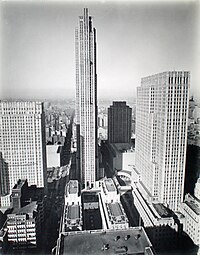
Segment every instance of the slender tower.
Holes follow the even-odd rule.
[[[92,17],[88,13],[88,9],[85,7],[83,15],[79,17],[79,22],[78,26],[75,31],[76,64],[76,117],[77,139],[77,168],[79,175],[79,179],[81,182],[83,188],[92,188],[94,185],[98,177],[97,175],[98,171],[97,150],[97,85],[96,62],[96,31],[92,24]]]
[[[188,115],[189,93],[190,76],[189,72],[182,71],[178,72],[174,71],[161,73],[143,78],[141,82],[141,87],[137,88],[136,126],[136,168],[140,173],[142,182],[149,192],[152,201],[163,203],[173,210],[178,210],[181,201],[183,201],[185,170],[187,139],[187,123]]]

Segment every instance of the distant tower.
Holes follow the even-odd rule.
[[[190,76],[189,72],[166,72],[150,76],[142,79],[141,86],[137,88],[136,124],[136,169],[141,173],[141,180],[147,189],[153,201],[163,203],[173,210],[177,210],[180,204],[183,200],[185,172],[187,137],[187,125],[188,113]]]
[[[96,31],[92,24],[92,17],[88,13],[88,9],[85,7],[83,16],[79,16],[79,24],[75,31],[76,62],[76,118],[77,140],[77,164],[78,170],[80,174],[80,180],[84,188],[90,188],[94,186],[95,182],[98,178],[98,174],[97,139],[97,85],[96,62]]]
[[[0,196],[4,196],[9,194],[10,189],[9,188],[9,176],[8,167],[8,163],[6,163],[2,156],[2,152],[0,152]]]
[[[131,128],[132,114],[132,110],[127,104],[126,106],[126,102],[122,101],[123,102],[113,102],[113,106],[112,104],[108,109],[108,139],[110,143],[129,143],[131,140]]]
[[[31,185],[35,185],[38,187],[45,187],[46,179],[46,159],[45,126],[45,119],[43,105],[44,104],[37,102],[4,101],[0,101],[0,150],[4,164],[4,171],[7,166],[9,181],[9,193],[11,193],[12,189],[19,179],[27,179],[30,186]]]

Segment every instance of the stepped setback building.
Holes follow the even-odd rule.
[[[87,7],[84,10],[83,16],[80,16],[78,26],[75,31],[76,64],[76,118],[77,140],[77,169],[80,174],[79,178],[83,187],[90,188],[94,186],[95,182],[98,178],[97,141],[97,84],[96,61],[96,30],[93,26],[92,21],[92,17],[89,15]]]

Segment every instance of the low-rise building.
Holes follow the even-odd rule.
[[[67,184],[65,190],[65,205],[80,204],[81,204],[81,198],[79,189],[79,185],[78,180],[70,180]]]
[[[29,248],[36,248],[40,240],[41,234],[41,227],[44,220],[44,189],[33,186],[28,187],[28,183],[27,180],[18,180],[17,184],[13,187],[11,197],[11,204],[13,209],[7,214],[7,219],[5,225],[4,231],[6,231],[9,245],[14,249]]]
[[[39,211],[38,206],[36,201],[35,201],[21,208],[15,209],[14,209],[12,213],[7,215],[7,222],[6,226],[8,235],[8,242],[11,243],[13,248],[33,248],[37,247],[38,229],[38,225],[40,224],[38,218]]]
[[[59,236],[57,243],[56,251],[56,255],[63,255],[67,254],[72,255],[78,254],[85,255],[90,255],[97,254],[95,255],[106,254],[130,254],[151,255],[155,254],[151,243],[145,231],[142,227],[136,227],[123,230],[105,230],[83,231],[66,233]]]
[[[77,180],[70,180],[67,184],[65,190],[65,203],[60,228],[60,233],[62,233],[72,231],[82,230],[82,224],[83,226],[82,217],[82,213],[81,198],[79,190],[79,185]]]
[[[114,181],[110,178],[102,180],[101,191],[100,197],[101,195],[102,199],[100,199],[102,206],[100,206],[101,210],[101,214],[103,219],[103,223],[105,222],[107,224],[103,224],[103,225],[105,229],[121,229],[128,228],[129,224],[128,220],[121,203],[120,200],[120,195],[115,185]]]
[[[164,248],[162,247],[168,248],[176,245],[179,237],[182,232],[183,226],[185,219],[182,213],[175,213],[163,204],[161,203],[156,203],[152,200],[150,195],[141,181],[137,181],[139,182],[133,183],[133,189],[132,193],[134,198],[134,204],[141,218],[141,223],[146,229],[148,235],[154,246],[158,250]]]
[[[61,154],[62,146],[60,145],[55,144],[53,145],[48,145],[46,146],[47,160],[47,168],[58,167],[62,166],[61,165]]]
[[[180,209],[182,213],[185,217],[185,222],[183,230],[185,231],[195,244],[200,246],[200,200],[196,198],[189,194],[186,194],[184,202],[181,206],[181,209]]]
[[[184,230],[196,245],[200,246],[200,177],[199,177],[196,183],[194,191],[194,196],[190,195],[191,194],[186,194],[185,198],[184,203],[181,204],[180,210],[185,217],[185,222],[183,230]]]
[[[82,209],[80,204],[73,204],[65,206],[64,211],[62,222],[61,231],[62,233],[72,231],[82,230],[82,224],[83,226],[82,217]]]
[[[109,203],[105,203],[105,207],[104,205],[105,210],[105,214],[108,225],[108,229],[127,229],[129,226],[128,218],[127,217],[121,203],[119,202],[113,202]]]
[[[101,186],[101,194],[103,201],[107,203],[116,202],[120,202],[120,194],[119,194],[114,182],[113,179],[109,178],[106,178],[102,181]]]
[[[111,171],[116,172],[122,170],[130,170],[130,166],[131,167],[135,165],[135,151],[133,148],[133,144],[129,143],[110,143],[106,142],[104,146],[106,151],[107,156],[106,160],[109,167]]]

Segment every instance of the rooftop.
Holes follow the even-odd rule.
[[[112,215],[112,216],[117,217],[124,215],[123,214],[123,212],[119,203],[115,202],[117,203],[109,203],[108,206],[110,211]]]
[[[77,194],[78,192],[78,181],[76,180],[70,180],[68,184],[69,190],[68,188],[69,194]]]
[[[110,217],[110,221],[113,223],[122,224],[120,223],[128,222],[127,218],[123,210],[122,211],[122,207],[120,203],[116,202],[114,203],[108,203],[107,206],[108,212]]]
[[[67,211],[66,216],[67,219],[76,219],[80,218],[80,206],[78,205],[71,205],[67,207]]]
[[[106,179],[104,181],[106,187],[109,193],[110,192],[115,192],[116,190],[116,188],[112,179],[110,178]]]
[[[12,213],[13,214],[26,214],[33,213],[33,211],[37,211],[37,206],[38,208],[37,201],[34,201],[29,204],[21,208],[15,208]]]
[[[61,242],[59,249],[59,254],[62,255],[66,254],[71,255],[86,255],[93,254],[97,255],[102,254],[115,254],[119,253],[134,254],[154,254],[153,252],[145,253],[146,248],[152,247],[150,242],[142,227],[138,227],[136,228],[131,228],[124,230],[103,230],[71,232],[64,235],[62,235]]]
[[[170,217],[172,217],[172,211],[168,208],[163,205],[164,204],[159,203],[157,204],[153,204],[153,206],[156,210],[159,215],[163,218]]]
[[[132,145],[131,143],[112,143],[111,145],[113,149],[117,152],[123,153],[128,152],[134,152],[134,148],[133,150]]]
[[[187,194],[185,198],[185,204],[186,204],[198,215],[200,215],[200,200],[199,200],[196,198],[195,198],[189,194]]]
[[[53,145],[48,145],[46,146],[48,155],[50,156],[56,153],[59,153],[59,149],[60,145],[55,144]]]
[[[23,185],[27,182],[27,180],[23,180],[19,179],[15,185],[14,184],[13,190],[16,189],[21,189]]]

